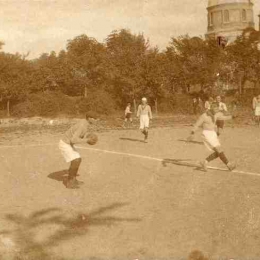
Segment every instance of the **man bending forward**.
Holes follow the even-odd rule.
[[[70,189],[73,189],[78,188],[79,185],[83,183],[83,182],[78,181],[76,178],[80,164],[81,164],[81,157],[79,153],[75,148],[74,145],[76,144],[87,143],[88,140],[87,133],[89,133],[89,127],[95,120],[93,116],[89,114],[87,114],[85,119],[82,120],[73,126],[68,130],[60,141],[59,144],[59,148],[66,162],[70,162],[70,167],[68,171],[69,173],[68,180],[65,182],[65,186]]]

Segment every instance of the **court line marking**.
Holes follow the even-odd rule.
[[[41,144],[25,145],[21,144],[17,145],[8,145],[10,146],[6,145],[1,145],[0,143],[0,149],[7,148],[13,148],[22,147],[26,148],[27,147],[34,147],[49,146],[54,146],[58,144],[50,143],[44,143],[46,144]]]
[[[154,157],[146,156],[135,154],[120,152],[108,150],[99,149],[95,148],[85,147],[79,146],[75,146],[76,148],[85,150],[89,150],[99,152],[125,156],[138,158],[156,161],[161,162],[166,162],[167,164],[167,158],[166,160],[164,159]],[[235,170],[231,172],[245,175],[248,175],[260,177],[260,174],[258,173],[250,172]],[[208,169],[224,171],[228,171],[228,169],[217,167],[212,166],[208,166]],[[179,165],[181,165],[185,166],[185,164],[184,162],[183,164],[179,163]],[[186,163],[187,164],[189,164],[191,167],[192,165],[192,164]],[[195,163],[193,166],[196,167]],[[176,164],[177,166],[177,163]]]
[[[167,164],[167,160],[159,158],[154,157],[146,156],[135,154],[120,152],[108,150],[94,148],[78,146],[75,146],[76,148],[85,150],[89,150],[99,152],[112,154],[121,155],[138,158],[156,161],[161,162],[166,162]],[[46,143],[44,144],[24,145],[19,145],[1,146],[0,144],[0,149],[3,148],[7,148],[28,147],[32,147],[51,146],[55,146],[58,144],[50,143]],[[250,172],[235,170],[234,169],[233,173],[237,173],[239,174],[255,176],[260,177],[260,174],[258,173]],[[210,166],[208,166],[208,168],[213,170],[228,171],[227,169],[218,167]],[[185,166],[185,163],[181,164],[180,162],[179,165],[181,165]],[[196,167],[195,163],[193,166]]]

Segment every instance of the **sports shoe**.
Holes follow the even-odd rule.
[[[69,179],[71,180],[67,180],[65,183],[66,188],[71,189],[78,189],[79,187],[79,186],[76,179]]]
[[[228,169],[231,171],[232,171],[236,168],[236,164],[231,162],[227,164]]]
[[[199,165],[200,165],[202,170],[206,172],[207,172],[208,168],[207,170],[207,165],[205,161],[201,161],[200,163],[199,161]]]
[[[83,185],[85,183],[82,181],[80,181],[76,179],[75,178],[77,185]]]

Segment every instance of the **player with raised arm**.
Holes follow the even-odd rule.
[[[64,183],[67,188],[72,189],[76,189],[80,184],[84,183],[79,181],[76,178],[82,159],[79,153],[74,146],[76,144],[89,143],[87,144],[93,145],[97,142],[98,138],[95,134],[91,133],[89,128],[91,124],[93,124],[96,120],[94,116],[90,114],[87,114],[85,119],[82,120],[70,128],[65,134],[59,143],[59,148],[66,162],[70,162],[70,167],[68,171],[69,173],[68,180]]]
[[[232,119],[232,116],[224,116],[222,112],[219,112],[219,104],[215,102],[211,104],[211,108],[207,111],[201,115],[195,124],[190,136],[188,137],[188,141],[192,141],[195,133],[201,126],[203,130],[202,132],[204,140],[204,143],[213,153],[207,157],[204,161],[200,162],[200,164],[203,170],[207,171],[207,164],[212,161],[218,158],[222,159],[221,160],[227,167],[230,171],[234,170],[237,166],[235,164],[228,161],[222,148],[215,128],[216,126],[215,124],[218,119],[221,120],[228,120]]]
[[[138,107],[137,116],[140,120],[140,129],[141,131],[144,135],[144,140],[146,143],[148,139],[148,135],[149,123],[152,118],[152,116],[151,107],[147,104],[147,100],[144,96],[144,98],[142,98],[142,105],[141,103]]]

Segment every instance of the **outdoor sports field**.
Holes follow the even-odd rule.
[[[239,170],[246,173],[233,173],[217,170],[210,170],[206,173],[192,167],[177,165],[174,160],[188,160],[195,162],[204,158],[209,153],[201,142],[200,134],[197,135],[196,142],[188,143],[183,141],[188,135],[191,128],[187,126],[170,128],[152,128],[150,132],[149,143],[145,144],[138,130],[108,131],[99,134],[99,143],[94,146],[80,145],[83,160],[79,173],[79,179],[86,183],[80,189],[72,190],[66,189],[62,182],[68,166],[63,160],[57,145],[61,134],[40,133],[36,134],[14,134],[11,142],[3,138],[0,148],[1,171],[0,188],[1,192],[0,213],[0,248],[3,259],[71,259],[75,260],[98,259],[184,259],[194,250],[199,250],[211,258],[238,259],[260,257],[260,208],[259,129],[254,126],[227,128],[221,137],[221,141],[228,157],[236,161]],[[224,167],[217,160],[213,166]]]

